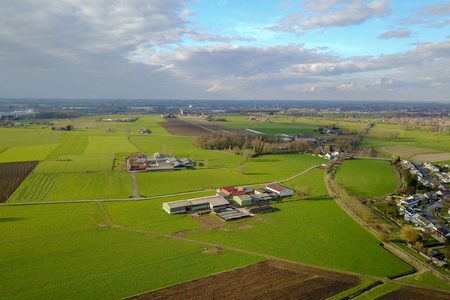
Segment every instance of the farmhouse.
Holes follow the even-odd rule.
[[[162,154],[158,152],[153,155],[147,156],[140,154],[130,154],[127,160],[127,171],[171,171],[183,169],[194,166],[194,161],[186,158],[181,159]]]
[[[170,214],[185,213],[187,209],[193,211],[206,209],[217,210],[225,208],[229,206],[229,202],[221,196],[207,196],[209,197],[196,198],[188,200],[183,200],[163,203],[163,209]]]
[[[294,190],[293,190],[277,184],[269,184],[271,185],[267,185],[265,188],[277,194],[281,197],[291,196],[294,195]]]

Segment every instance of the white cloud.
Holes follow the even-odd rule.
[[[360,24],[373,17],[383,17],[389,14],[389,0],[376,0],[368,2],[361,0],[349,0],[345,1],[333,0],[323,0],[321,1],[309,1],[303,4],[305,11],[283,17],[277,25],[267,28],[275,31],[298,32],[322,28],[335,27],[342,27],[352,25]]]
[[[407,38],[411,37],[411,31],[409,30],[403,30],[399,31],[395,30],[390,30],[378,36],[379,39],[383,39],[402,38]]]

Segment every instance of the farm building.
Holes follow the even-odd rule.
[[[227,209],[223,209],[217,212],[217,215],[226,221],[241,219],[246,217],[250,217],[253,216],[244,209],[239,209],[229,208],[225,208]]]
[[[170,214],[183,213],[187,210],[191,210],[191,211],[207,209],[216,210],[225,208],[229,206],[229,202],[224,198],[220,196],[209,196],[207,197],[197,198],[186,200],[176,201],[163,203],[163,209]]]
[[[253,204],[252,197],[246,194],[245,195],[241,195],[233,196],[233,202],[240,206],[246,206],[251,205]]]
[[[270,184],[269,186],[268,184],[265,188],[277,194],[281,197],[285,197],[294,195],[294,190],[293,190],[277,184]]]
[[[181,159],[162,154],[158,152],[153,155],[147,156],[140,154],[130,154],[127,160],[127,171],[171,171],[183,169],[194,166],[194,161],[186,158]]]
[[[222,187],[217,189],[217,195],[224,197],[226,199],[233,199],[234,196],[243,195],[244,195],[247,193],[245,188],[241,187],[236,188],[232,186],[228,186],[226,187]]]

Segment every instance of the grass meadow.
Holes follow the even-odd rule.
[[[304,195],[300,198],[308,198],[321,199],[324,197],[328,197],[328,191],[325,184],[324,177],[324,169],[316,169],[309,170],[308,172],[290,180],[283,182],[282,185],[295,190],[304,191],[305,187],[309,187],[310,189],[308,195]]]
[[[162,203],[166,202],[189,199],[214,195],[216,192],[204,192],[185,195],[167,197],[138,201],[124,201],[104,202],[103,205],[108,213],[112,221],[116,224],[127,227],[166,234],[172,234],[179,231],[186,230],[191,230],[203,228],[202,225],[186,214],[181,214],[169,215],[162,207]]]
[[[201,252],[208,246],[118,229],[106,227],[99,209],[95,203],[66,204],[31,206],[0,207],[0,222],[2,230],[0,265],[0,275],[2,279],[2,287],[0,291],[1,299],[119,299],[183,282],[238,267],[262,261],[261,257],[225,250],[222,254],[205,253]]]
[[[238,222],[230,222],[229,230],[213,231],[207,231],[187,235],[186,237],[235,247],[276,256],[305,263],[370,275],[383,276],[390,276],[401,273],[410,269],[408,265],[379,246],[379,242],[362,227],[346,215],[344,211],[331,199],[323,200],[284,203],[274,205],[279,211],[256,218],[246,219],[244,229],[239,229]]]
[[[401,145],[414,147],[423,148],[445,152],[448,152],[450,148],[450,135],[447,133],[440,135],[436,132],[415,130],[407,131],[401,126],[389,124],[375,124],[369,131],[359,146],[362,147],[370,147],[377,148]],[[395,131],[399,132],[399,138],[392,140],[381,140],[379,135],[383,132]]]
[[[29,176],[11,196],[8,201],[9,203],[20,202],[36,202],[59,201],[75,200],[104,199],[127,198],[133,194],[133,189],[131,176],[126,173],[108,172],[110,173],[77,173],[55,174],[33,174]]]
[[[111,171],[113,167],[114,155],[112,154],[92,154],[90,155],[86,154],[84,155],[66,155],[62,156],[65,160],[50,160],[42,161],[37,167],[34,171],[35,174],[44,173],[69,173],[92,172],[104,172]]]
[[[32,161],[37,161],[44,160],[57,146],[57,144],[45,144],[41,145],[27,146],[12,147],[7,149],[0,154],[0,162],[9,162]]]
[[[376,197],[384,195],[394,191],[397,185],[397,182],[394,171],[389,165],[387,161],[371,159],[353,159],[344,161],[337,171],[336,174],[336,181],[347,190],[350,195],[365,197]]]

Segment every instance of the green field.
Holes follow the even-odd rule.
[[[0,275],[2,279],[0,299],[119,299],[172,285],[263,260],[259,257],[227,250],[220,254],[210,254],[202,253],[203,249],[208,246],[118,229],[105,227],[103,218],[96,203],[74,204],[43,205],[39,206],[0,207],[0,222],[2,230],[0,265]]]
[[[312,134],[319,137],[321,134],[315,131],[322,125],[339,123],[340,126],[340,130],[353,130],[360,131],[365,124],[362,122],[349,122],[338,120],[325,120],[321,118],[307,117],[297,117],[293,123],[291,117],[267,116],[270,120],[270,122],[264,121],[249,121],[247,116],[226,116],[226,122],[217,122],[217,124],[226,126],[233,129],[250,129],[268,134],[283,134],[294,135],[304,133]]]
[[[58,144],[61,140],[61,132],[51,131],[51,129],[41,130],[22,129],[8,128],[0,128],[0,147],[20,147],[41,145],[50,144]]]
[[[413,276],[410,276],[403,278],[397,280],[406,283],[417,284],[421,285],[428,286],[450,290],[450,284],[442,279],[439,278],[434,275],[430,272],[426,272],[424,273],[420,273]]]
[[[44,161],[40,163],[34,171],[35,174],[42,173],[62,173],[91,172],[95,171],[98,172],[102,172],[111,171],[113,166],[114,156],[113,154],[92,154],[90,155],[87,154],[83,155],[63,155],[60,160],[50,160]],[[66,160],[61,160],[62,158]]]
[[[421,148],[425,148],[445,152],[449,152],[450,146],[450,135],[446,134],[439,135],[438,132],[434,132],[417,130],[404,130],[403,126],[387,124],[375,124],[369,131],[364,140],[358,147],[370,147],[377,148],[401,145]],[[386,132],[395,131],[399,133],[399,138],[392,140],[381,140],[380,135],[383,131]]]
[[[45,158],[48,159],[57,159],[67,155],[83,155],[85,152],[88,145],[88,134],[81,132],[62,132],[62,140],[60,144]]]
[[[113,134],[109,135],[90,135],[88,138],[89,143],[86,149],[86,154],[116,153],[131,153],[138,152],[138,150],[135,146],[131,144],[125,135],[116,135]]]
[[[44,160],[48,155],[50,153],[57,147],[57,144],[44,144],[42,145],[28,146],[12,147],[7,149],[0,154],[0,162],[10,162],[31,161],[35,161]]]
[[[390,276],[404,272],[410,269],[408,265],[379,246],[379,241],[372,236],[364,229],[347,216],[332,199],[312,201],[293,202],[274,205],[280,211],[262,216],[265,221],[260,221],[260,217],[250,219],[245,222],[253,228],[239,229],[231,222],[229,231],[207,231],[187,235],[186,237],[240,248],[257,252],[264,253],[300,262],[364,274],[380,276]]]
[[[303,198],[309,198],[322,199],[322,197],[328,197],[328,191],[325,184],[324,177],[324,170],[320,169],[312,169],[306,173],[295,178],[284,182],[283,181],[282,185],[290,188],[296,190],[305,191],[304,188],[309,186],[309,190],[310,194],[302,197]]]
[[[128,198],[133,192],[132,180],[130,175],[126,173],[67,173],[65,174],[33,174],[28,177],[8,200],[10,203],[19,202],[35,202],[58,201],[76,200],[103,199]]]
[[[339,184],[345,188],[350,195],[365,197],[378,197],[392,192],[396,189],[397,182],[394,171],[389,165],[387,161],[371,159],[353,159],[351,160],[346,160],[339,168],[336,173],[336,179]]]

